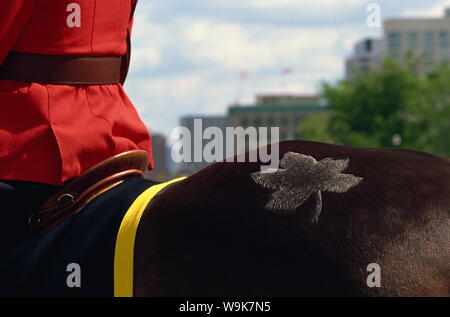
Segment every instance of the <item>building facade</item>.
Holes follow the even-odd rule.
[[[383,57],[385,53],[385,43],[384,39],[366,38],[356,43],[354,47],[353,55],[346,60],[345,70],[345,74],[346,78],[350,80],[359,72],[363,72],[368,70],[372,68],[376,68],[380,66],[382,62]]]
[[[274,95],[266,95],[262,96],[257,96],[255,104],[247,105],[233,105],[228,108],[228,126],[233,127],[242,127],[244,128],[253,127],[257,128],[262,127],[278,127],[280,141],[286,140],[301,139],[299,132],[299,125],[308,115],[326,111],[326,107],[322,106],[320,100],[317,96]]]
[[[447,8],[443,17],[435,18],[411,18],[389,19],[384,22],[384,34],[386,41],[386,47],[388,55],[398,60],[404,60],[409,57],[419,73],[426,72],[438,63],[450,61],[450,8]]]
[[[431,18],[402,18],[388,19],[384,21],[384,33],[382,39],[367,38],[360,41],[355,44],[352,56],[345,61],[345,75],[346,79],[351,80],[359,72],[363,72],[381,65],[383,58],[390,57],[402,62],[408,60],[417,73],[423,73],[427,72],[440,63],[450,62],[450,8],[447,8],[443,17]]]

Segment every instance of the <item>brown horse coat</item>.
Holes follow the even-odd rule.
[[[172,296],[221,295],[232,296],[249,295],[326,296],[330,295],[379,296],[450,296],[449,263],[450,163],[448,159],[416,151],[393,149],[367,149],[300,141],[289,141],[280,143],[280,159],[288,152],[300,153],[313,158],[316,162],[329,158],[333,160],[349,160],[342,173],[355,176],[358,180],[343,192],[322,190],[319,222],[311,221],[318,207],[317,195],[310,195],[292,211],[269,209],[275,191],[256,182],[252,174],[259,171],[260,163],[217,163],[172,186],[159,195],[148,207],[138,228],[135,250],[135,296]],[[366,269],[370,263],[380,264],[381,287],[369,287],[366,280],[371,273]],[[298,171],[296,186],[303,187],[302,174]]]

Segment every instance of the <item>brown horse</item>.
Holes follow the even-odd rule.
[[[417,151],[394,149],[365,149],[303,141],[287,141],[279,144],[281,165],[278,171],[271,173],[260,173],[261,163],[216,163],[187,178],[164,189],[148,204],[138,226],[134,250],[134,276],[133,295],[140,296],[450,296],[449,263],[450,163],[448,159]],[[73,230],[81,236],[90,235],[101,227],[101,221],[97,219],[95,225],[84,225],[82,234],[74,229],[69,220],[47,234],[52,245],[33,258],[37,261],[45,257],[50,258],[59,253],[67,233]],[[61,267],[42,264],[32,275],[35,286],[40,283],[36,275],[47,269],[53,273]],[[91,257],[108,245],[104,242],[101,248],[96,246],[81,252]],[[10,266],[18,267],[20,256],[12,257]],[[120,188],[110,190],[112,197],[120,196]],[[92,206],[106,197],[105,193],[92,202]],[[44,294],[57,295],[59,291],[53,289]],[[69,247],[69,255],[74,256],[76,250]],[[100,267],[95,274],[100,274],[106,269]],[[87,295],[98,295],[97,290]],[[42,294],[39,289],[34,294]]]
[[[245,295],[259,296],[272,295],[305,296],[347,295],[392,296],[450,296],[449,263],[450,163],[448,159],[416,151],[393,149],[367,149],[300,141],[289,141],[280,143],[280,158],[289,152],[301,153],[320,161],[326,159],[348,159],[348,167],[344,172],[359,178],[346,192],[322,190],[321,210],[317,223],[314,219],[318,202],[313,195],[290,211],[267,208],[274,191],[258,184],[252,174],[259,171],[259,163],[216,163],[168,189],[148,206],[138,229],[135,258],[135,292],[136,296]],[[311,179],[293,168],[292,175],[283,175],[294,187],[311,186]],[[377,263],[380,269],[381,287],[368,287],[367,278],[372,272],[366,270],[370,263]],[[294,188],[290,193],[297,194]]]

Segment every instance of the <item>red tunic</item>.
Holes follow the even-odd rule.
[[[0,179],[23,180],[58,185],[69,179],[77,176],[90,167],[109,157],[128,150],[141,149],[146,151],[151,155],[151,142],[149,133],[120,84],[96,85],[56,85],[0,80]],[[102,56],[123,56],[127,49],[126,39],[127,30],[131,29],[130,15],[131,11],[131,0],[0,0],[0,66],[10,51],[40,54]],[[153,160],[150,159],[149,169],[153,167]]]

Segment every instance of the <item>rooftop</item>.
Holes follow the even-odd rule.
[[[245,105],[247,106],[234,105],[230,106],[228,112],[229,115],[240,113],[256,113],[254,112],[262,113],[267,112],[265,113],[282,112],[319,112],[328,111],[327,107],[316,104],[257,104],[253,105]]]

